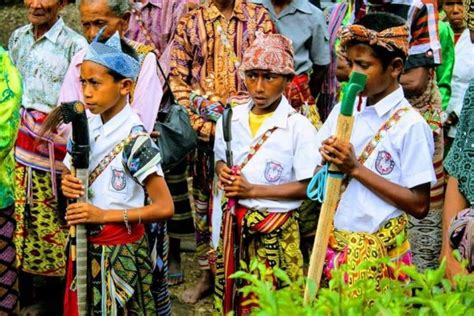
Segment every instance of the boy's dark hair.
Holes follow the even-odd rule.
[[[139,61],[139,57],[135,49],[127,43],[124,39],[120,39],[122,50],[123,52],[138,61]],[[115,82],[125,79],[127,78],[111,69],[107,69],[109,74],[112,76]],[[100,39],[99,42],[104,43],[109,39]]]
[[[368,14],[359,20],[354,23],[354,24],[363,26],[368,29],[378,32],[380,32],[386,29],[405,25],[406,21],[402,18],[396,15],[389,13],[381,12],[376,13],[372,13]],[[405,62],[407,57],[403,51],[396,48],[392,51],[387,50],[387,49],[377,45],[370,45],[366,42],[359,42],[356,40],[348,42],[347,47],[349,47],[360,43],[368,45],[373,49],[376,58],[378,58],[381,62],[384,70],[388,67],[395,58],[401,58]]]

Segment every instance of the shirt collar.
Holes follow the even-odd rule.
[[[286,128],[288,123],[288,118],[289,114],[296,111],[290,106],[288,101],[284,95],[282,98],[278,106],[273,113],[273,115],[264,122],[264,126],[268,128],[264,130],[274,127],[282,128]],[[232,121],[238,121],[245,125],[248,121],[249,117],[249,113],[253,105],[252,100],[246,105],[241,105],[247,107],[249,111],[239,111],[232,117]]]
[[[91,132],[94,139],[101,133],[103,133],[102,136],[106,137],[110,135],[115,131],[121,128],[133,114],[133,111],[128,103],[122,110],[107,122],[104,125],[100,115],[95,115],[89,123],[89,128]]]
[[[286,8],[281,11],[279,16],[276,15],[273,5],[271,1],[272,0],[254,0],[253,2],[257,4],[261,4],[262,5],[269,10],[272,15],[276,17],[282,17],[286,15],[295,13],[296,11],[300,11],[307,14],[311,14],[312,13],[311,8],[311,4],[305,0],[294,0],[290,2]]]
[[[374,105],[373,106],[378,116],[381,117],[383,116],[398,105],[405,98],[403,90],[401,86],[398,86],[400,87],[388,95],[386,96]]]
[[[207,20],[209,20],[212,22],[221,16],[223,16],[221,12],[219,11],[215,5],[212,0],[209,0],[206,6],[205,15],[207,16]],[[245,21],[246,19],[243,12],[242,8],[243,4],[242,1],[244,0],[235,0],[233,12],[231,18],[235,17],[241,21]]]
[[[52,42],[52,43],[56,44],[58,38],[65,25],[63,20],[62,17],[58,17],[58,19],[54,25],[39,39],[46,38]],[[30,23],[29,32],[33,33],[33,25],[31,24]]]

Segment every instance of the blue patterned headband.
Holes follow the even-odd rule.
[[[108,39],[104,44],[96,41],[91,43],[84,59],[101,65],[127,78],[136,80],[140,69],[140,64],[137,60],[123,52],[122,49],[119,35],[117,31],[113,36]]]

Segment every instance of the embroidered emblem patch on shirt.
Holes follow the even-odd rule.
[[[283,169],[283,167],[281,163],[274,161],[267,161],[267,162],[264,174],[265,178],[268,182],[276,182],[276,181],[280,180]]]
[[[390,153],[386,151],[380,151],[377,156],[376,160],[375,165],[376,170],[382,175],[386,175],[390,174],[393,170],[395,166],[395,163]]]
[[[121,191],[125,189],[126,187],[126,183],[125,174],[123,170],[117,169],[112,169],[112,175],[111,184],[113,189],[117,191]]]

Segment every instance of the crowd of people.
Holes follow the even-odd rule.
[[[408,276],[394,272],[391,265],[380,264],[375,268],[358,270],[359,263],[387,257],[398,265],[414,265],[421,271],[439,266],[440,259],[447,258],[447,278],[474,270],[474,186],[472,166],[474,159],[474,60],[474,4],[470,0],[350,1],[324,2],[304,0],[84,0],[78,2],[82,35],[67,26],[60,13],[67,0],[24,0],[28,24],[12,32],[7,48],[0,50],[0,314],[75,315],[172,315],[169,287],[182,283],[186,275],[180,259],[181,240],[194,235],[200,278],[179,298],[190,305],[213,293],[215,314],[250,315],[252,306],[237,289],[243,285],[229,276],[255,257],[269,267],[281,267],[293,281],[306,274],[322,202],[309,199],[306,192],[311,179],[333,165],[341,172],[343,187],[326,253],[315,254],[325,261],[323,280],[331,280],[331,271],[346,263],[349,267],[348,284],[365,277],[379,281],[389,276],[409,283]],[[164,169],[155,126],[167,93],[188,111],[189,121],[198,138],[197,148],[171,168]],[[90,144],[88,182],[75,173],[73,154],[79,147],[71,140],[71,124],[51,125],[59,120],[62,104],[74,102],[86,109]],[[354,103],[354,125],[350,143],[337,137],[337,122],[351,72],[365,73],[368,82]],[[69,237],[69,226],[87,226],[86,280],[79,279],[74,262],[75,241]],[[86,282],[86,306],[81,306],[80,282]],[[457,248],[466,262],[462,265],[451,254]],[[227,121],[222,118],[231,108],[233,114]],[[275,289],[286,285],[275,282]]]

